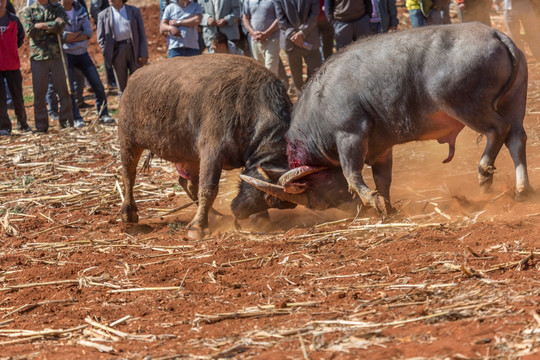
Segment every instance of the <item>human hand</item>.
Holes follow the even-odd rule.
[[[181,33],[179,29],[177,27],[173,26],[171,26],[170,29],[170,34],[173,36],[177,37],[181,37]]]
[[[304,46],[304,38],[303,33],[299,32],[297,32],[291,37],[291,41],[297,46],[302,47]]]
[[[49,28],[49,26],[44,22],[39,22],[41,23],[37,23],[33,26],[36,28],[42,30],[48,30]]]
[[[215,26],[216,24],[216,22],[214,18],[213,17],[209,17],[207,22],[208,24],[208,26]]]
[[[219,19],[218,21],[217,19],[217,26],[220,27],[227,25],[227,20],[223,19]]]
[[[254,31],[252,34],[253,39],[256,41],[262,41],[261,38],[263,33],[260,31]]]

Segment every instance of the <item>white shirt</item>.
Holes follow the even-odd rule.
[[[127,40],[131,39],[130,23],[127,14],[126,8],[124,5],[119,11],[113,6],[111,6],[113,14],[113,18],[114,36],[115,41],[120,41]]]

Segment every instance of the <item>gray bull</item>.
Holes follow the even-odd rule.
[[[144,149],[148,149],[154,154],[175,164],[179,174],[179,182],[191,199],[198,202],[198,210],[189,227],[188,237],[198,239],[203,237],[208,227],[208,215],[218,191],[218,185],[222,169],[230,169],[244,167],[243,174],[263,178],[258,166],[272,168],[287,162],[285,133],[289,127],[291,104],[285,88],[278,78],[258,63],[245,57],[226,55],[214,55],[189,58],[177,58],[159,62],[139,70],[131,77],[120,102],[118,127],[121,150],[122,172],[125,190],[125,199],[120,212],[123,222],[138,222],[138,215],[133,193],[137,165]],[[243,183],[231,205],[235,218],[245,218],[252,214],[265,211],[270,207],[290,207],[295,205],[282,202],[276,198],[266,200],[263,192]],[[278,180],[265,174],[265,179]]]
[[[433,26],[368,38],[358,42],[331,58],[311,79],[294,109],[290,128],[287,134],[289,171],[280,178],[277,184],[242,176],[243,180],[281,199],[316,209],[335,207],[347,208],[355,204],[350,193],[358,196],[364,205],[373,207],[383,214],[391,210],[390,199],[390,186],[392,178],[392,146],[413,141],[433,139],[449,144],[449,154],[446,163],[453,158],[457,134],[466,126],[486,136],[487,144],[478,166],[480,187],[486,192],[492,184],[495,160],[503,144],[507,146],[515,165],[517,195],[524,195],[532,190],[528,178],[526,160],[526,135],[523,126],[526,105],[527,83],[527,66],[525,56],[505,34],[478,23]],[[365,183],[362,176],[363,163],[370,165],[377,190],[373,191]]]

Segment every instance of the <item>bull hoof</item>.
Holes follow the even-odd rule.
[[[188,231],[187,236],[190,240],[197,241],[203,240],[208,234],[208,230],[203,230],[200,226],[194,225],[188,227]]]
[[[394,210],[391,205],[389,201],[382,196],[380,195],[375,195],[372,199],[372,207],[376,209],[383,217],[385,217],[392,214]]]
[[[521,202],[521,201],[525,201],[536,192],[534,190],[531,186],[526,187],[526,188],[521,190],[517,189],[516,190],[515,196],[515,200]]]
[[[122,209],[121,214],[121,218],[122,222],[127,223],[138,223],[139,218],[136,210],[126,210]]]

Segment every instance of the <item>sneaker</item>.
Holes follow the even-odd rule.
[[[59,120],[59,116],[58,112],[54,111],[51,111],[49,114],[50,118],[55,121],[58,121]]]
[[[88,104],[83,101],[79,101],[78,100],[77,105],[79,109],[90,108],[92,107],[92,105]]]
[[[111,117],[108,115],[104,115],[100,118],[99,122],[105,124],[114,124],[115,122],[115,120]]]
[[[7,136],[11,135],[11,131],[9,130],[2,129],[1,131],[0,129],[0,136]]]
[[[80,128],[86,126],[83,119],[75,119],[74,122],[74,127],[76,128]]]

